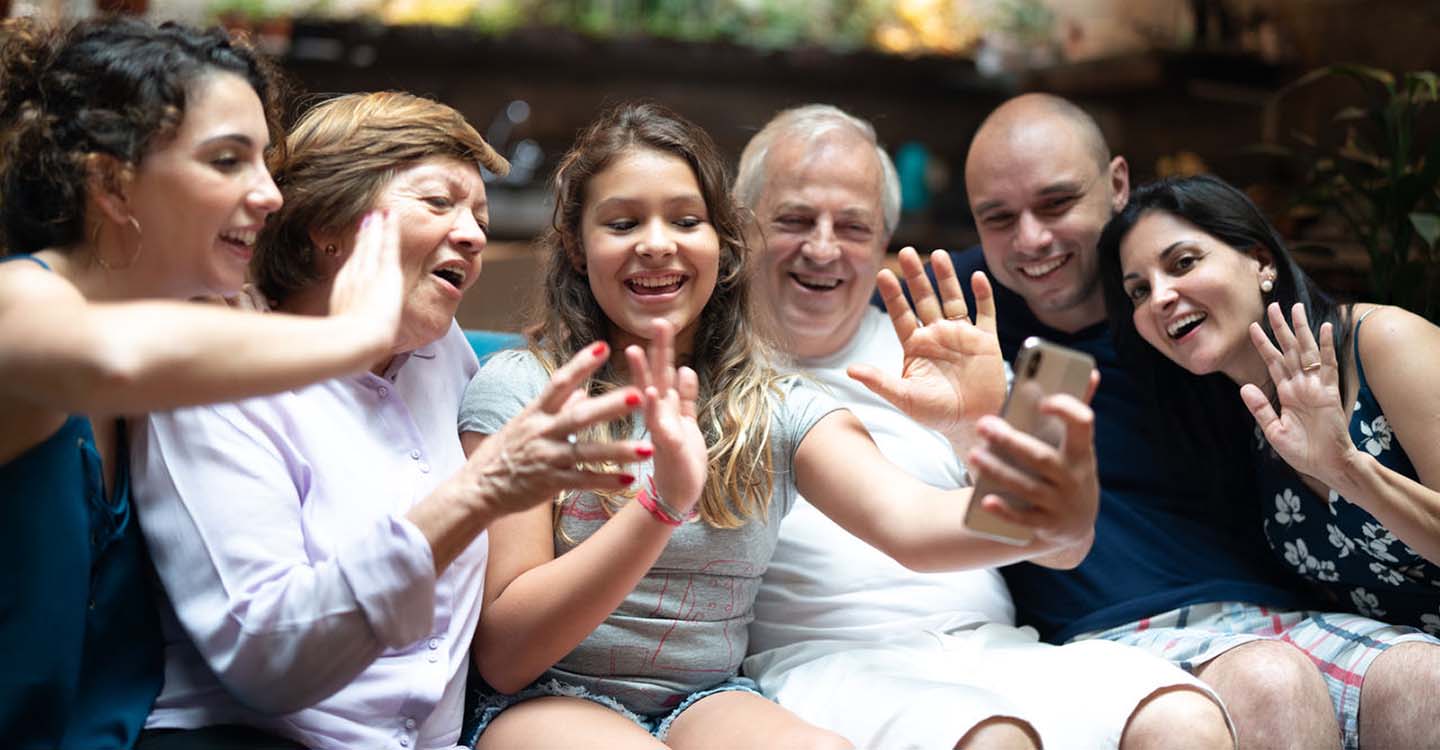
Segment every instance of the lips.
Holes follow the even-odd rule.
[[[634,276],[624,280],[624,285],[633,294],[644,297],[651,297],[671,294],[680,290],[689,279],[686,275],[679,273],[663,273]]]
[[[253,254],[256,239],[259,233],[258,229],[231,229],[222,231],[219,236],[220,241],[243,259],[248,260]]]
[[[1177,340],[1183,338],[1205,321],[1208,317],[1205,313],[1197,311],[1180,316],[1171,321],[1166,327],[1166,333],[1172,339]]]
[[[834,276],[810,274],[799,272],[789,272],[789,277],[802,287],[808,290],[819,292],[827,292],[838,288],[844,280]]]
[[[1031,279],[1039,279],[1045,277],[1066,264],[1070,260],[1071,256],[1068,254],[1034,263],[1017,264],[1016,269],[1024,276]]]

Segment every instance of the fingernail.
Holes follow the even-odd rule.
[[[654,452],[652,447],[644,446],[637,446],[635,452],[640,458],[647,458],[653,455]]]
[[[630,393],[626,395],[624,402],[627,406],[634,407],[640,405],[641,401],[641,397],[635,393]]]
[[[635,476],[628,474],[622,474],[618,476],[619,482],[621,486],[627,486],[631,484],[635,481]]]
[[[594,345],[591,349],[592,355],[598,358],[606,355],[608,351],[608,344],[601,342]]]

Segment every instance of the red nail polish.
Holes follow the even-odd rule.
[[[653,448],[645,446],[640,446],[635,449],[636,455],[642,458],[647,458],[653,455]]]
[[[641,401],[641,397],[637,394],[633,393],[628,393],[625,398],[625,403],[627,406],[634,407],[640,405]]]
[[[627,486],[631,484],[635,481],[635,477],[632,475],[626,474],[622,474],[618,476],[621,486]]]
[[[608,350],[607,343],[601,342],[594,345],[591,350],[592,355],[598,358],[606,355]]]

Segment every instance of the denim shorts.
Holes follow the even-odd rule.
[[[664,740],[671,725],[677,717],[700,699],[723,692],[740,691],[763,696],[756,683],[748,678],[736,676],[710,687],[690,694],[667,713],[648,717],[629,710],[613,697],[595,693],[584,687],[552,678],[540,680],[514,694],[499,693],[482,682],[472,690],[472,719],[475,723],[462,739],[462,745],[473,746],[490,723],[505,710],[523,701],[543,696],[563,696],[581,698],[605,706],[628,718],[659,740]]]

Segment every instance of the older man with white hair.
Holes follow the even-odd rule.
[[[993,568],[938,574],[914,573],[855,538],[800,499],[782,525],[780,541],[756,602],[746,672],[782,704],[807,720],[841,733],[861,748],[1233,747],[1228,719],[1211,690],[1181,670],[1139,650],[1101,641],[1054,647],[1039,642],[1033,629],[1014,627],[1014,609],[1003,581]],[[750,141],[742,156],[736,188],[740,201],[754,211],[760,233],[756,283],[778,326],[782,346],[862,420],[887,458],[937,487],[961,487],[969,480],[950,439],[911,420],[882,396],[901,371],[908,354],[885,314],[867,304],[900,212],[896,171],[868,123],[829,105],[810,105],[781,112]]]

